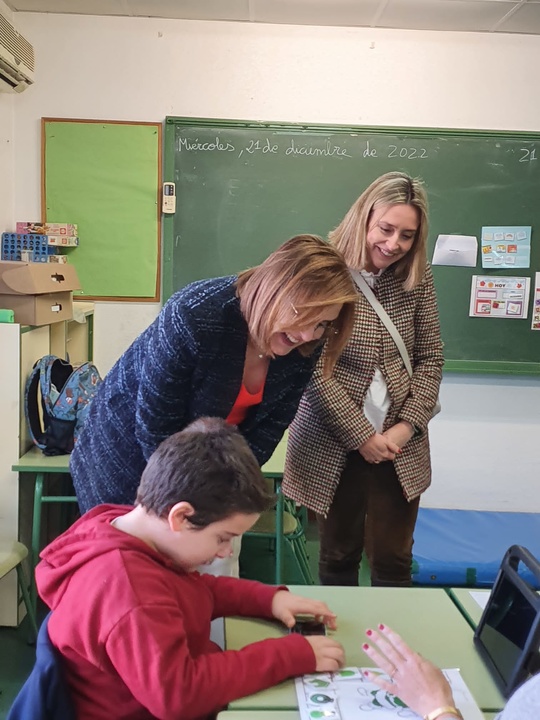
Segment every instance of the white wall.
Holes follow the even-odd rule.
[[[14,186],[13,179],[13,130],[14,96],[9,93],[0,93],[0,218],[0,232],[11,227],[13,219]],[[2,0],[0,0],[0,11],[8,20],[12,22],[12,13]]]
[[[141,19],[21,14],[16,15],[17,27],[36,45],[38,82],[14,102],[15,200],[14,219],[40,218],[40,120],[41,116],[157,121],[173,115],[353,124],[540,130],[540,101],[531,71],[540,64],[540,37],[445,33]],[[434,506],[465,507],[540,511],[540,495],[534,486],[540,464],[538,435],[540,399],[540,380],[452,376],[445,378],[442,391],[443,413],[433,421],[432,440],[435,482],[424,501]],[[96,362],[103,372],[159,311],[156,305],[102,303],[96,313]]]

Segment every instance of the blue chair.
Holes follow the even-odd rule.
[[[21,689],[8,713],[6,720],[76,720],[75,712],[63,674],[60,655],[49,639],[47,626],[51,613],[48,613],[40,628],[37,639],[36,652],[36,662],[30,675]]]

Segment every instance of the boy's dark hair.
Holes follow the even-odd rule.
[[[245,439],[235,427],[228,424],[221,418],[198,418],[181,431],[164,440],[152,454],[143,472],[137,493],[136,503],[159,517],[165,517],[173,505],[182,501],[189,502],[196,512],[189,519],[192,524],[203,527],[237,513],[248,514],[261,513],[272,505],[274,499],[268,488],[257,461]]]

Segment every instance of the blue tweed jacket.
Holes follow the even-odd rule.
[[[153,323],[139,336],[106,376],[91,406],[87,419],[71,456],[70,468],[80,507],[83,512],[100,503],[132,503],[145,463],[160,442],[201,416],[227,417],[237,397],[242,380],[248,331],[235,290],[235,276],[194,282],[172,296]],[[269,458],[295,414],[302,393],[310,377],[319,353],[306,358],[294,349],[289,355],[274,358],[270,363],[261,404],[252,408],[240,428],[261,465]]]

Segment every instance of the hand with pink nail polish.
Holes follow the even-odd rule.
[[[412,709],[423,717],[439,708],[448,708],[448,712],[439,715],[436,720],[453,720],[460,715],[456,709],[450,686],[440,669],[410,648],[400,636],[382,623],[376,631],[370,629],[365,632],[371,643],[362,644],[363,650],[377,667],[381,668],[392,680],[389,681],[379,675],[368,671],[365,676],[386,691],[398,696]]]

